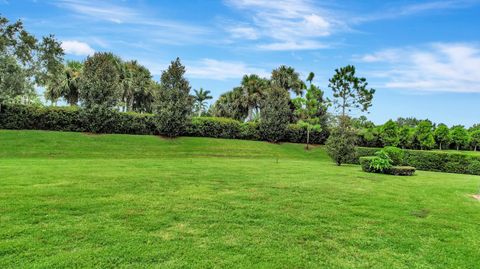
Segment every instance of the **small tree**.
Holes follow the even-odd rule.
[[[85,62],[84,65],[83,73],[80,80],[79,95],[81,101],[84,106],[88,108],[97,105],[103,106],[111,108],[117,106],[122,96],[123,90],[121,82],[121,78],[122,74],[121,69],[122,62],[120,58],[110,53],[96,53],[92,56],[89,56]]]
[[[388,120],[381,128],[381,131],[380,136],[384,146],[393,146],[395,147],[399,145],[400,141],[399,133],[399,129],[397,123],[392,120]]]
[[[345,67],[335,70],[335,74],[329,81],[329,86],[332,90],[333,94],[333,103],[335,110],[340,111],[339,124],[329,137],[327,141],[327,150],[332,158],[336,161],[337,165],[341,165],[344,161],[349,159],[350,155],[354,153],[354,149],[356,141],[355,137],[348,114],[354,109],[358,109],[364,113],[372,105],[372,101],[375,89],[367,89],[368,84],[365,78],[360,78],[355,75],[355,67],[350,65]]]
[[[194,109],[198,114],[199,118],[205,110],[206,110],[207,106],[206,100],[212,99],[212,97],[210,94],[209,96],[210,92],[211,91],[207,90],[206,91],[202,88],[199,89],[201,90],[194,90],[195,95],[194,96]]]
[[[190,87],[188,80],[184,79],[185,68],[181,63],[179,57],[174,61],[172,61],[168,69],[162,72],[161,79],[161,88],[158,96],[156,114],[155,118],[158,132],[171,137],[175,137],[182,134],[184,132],[192,110],[193,98],[189,95]]]
[[[337,127],[332,130],[328,139],[325,144],[327,152],[329,155],[335,162],[338,166],[351,160],[355,157],[355,151],[356,137],[354,131],[349,127]]]
[[[469,138],[467,130],[461,125],[456,125],[458,126],[453,126],[450,133],[452,142],[455,144],[457,150],[460,150],[461,146],[462,147],[469,143],[468,142]]]
[[[307,132],[306,149],[308,150],[309,148],[310,132],[315,130],[316,131],[321,131],[322,128],[320,122],[319,114],[326,110],[327,106],[322,102],[323,98],[323,92],[321,89],[310,83],[310,86],[306,93],[305,97],[298,97],[292,100],[295,107],[294,114],[298,117],[299,121],[298,124],[303,127],[306,128]],[[310,76],[313,80],[313,73],[310,73]]]
[[[271,142],[277,142],[284,138],[285,132],[288,125],[291,111],[288,106],[289,98],[288,93],[282,89],[276,86],[272,86],[271,88],[266,91],[265,97],[261,103],[260,126],[259,124],[260,131],[264,139]]]
[[[300,74],[296,72],[294,68],[287,66],[283,65],[278,68],[272,71],[271,78],[271,83],[278,87],[279,87],[287,91],[291,91],[297,95],[301,95],[305,87],[305,85],[300,78]]]
[[[480,145],[480,129],[474,129],[470,134],[470,139],[471,143],[474,148],[474,151],[478,151],[477,150]]]
[[[439,149],[442,150],[445,145],[447,148],[451,140],[449,128],[444,124],[439,124],[435,130],[434,133],[434,138],[436,142],[439,146]]]
[[[420,145],[420,150],[426,149],[430,149],[434,148],[435,144],[435,141],[433,135],[433,127],[432,123],[428,120],[423,120],[421,121],[420,121],[415,129],[415,137]]]

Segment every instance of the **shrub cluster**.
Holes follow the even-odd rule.
[[[403,161],[395,165],[399,165],[415,167],[420,170],[440,172],[466,174],[480,175],[480,156],[478,156],[454,152],[425,151],[413,150],[403,150]],[[350,163],[361,163],[363,168],[362,159],[364,163],[369,159],[365,156],[373,156],[372,151],[379,149],[367,148],[357,148],[357,159]]]
[[[363,171],[367,172],[376,173],[381,173],[400,176],[413,176],[417,168],[409,166],[394,166],[390,164],[387,160],[378,156],[367,156],[365,157],[360,157],[359,160]]]
[[[155,134],[166,135],[157,131],[154,115],[131,112],[121,112],[100,106],[94,106],[90,108],[66,107],[52,107],[17,105],[2,105],[0,113],[0,129],[26,129],[81,132],[130,134]],[[262,140],[262,138],[258,124],[253,122],[244,123],[233,119],[214,117],[194,117],[187,125],[184,135],[193,136],[237,139]],[[305,143],[307,135],[307,128],[292,124],[285,129],[284,141],[298,143]],[[311,142],[317,144],[323,144],[328,136],[327,131],[313,131],[310,135]]]

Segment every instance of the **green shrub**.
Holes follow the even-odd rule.
[[[404,156],[404,152],[403,150],[396,147],[388,146],[383,149],[383,151],[387,154],[391,161],[392,165],[402,165],[403,163]]]
[[[393,166],[388,169],[387,173],[392,175],[403,176],[411,176],[415,174],[416,168],[415,167],[407,166]]]
[[[305,126],[303,126],[296,124],[291,124],[287,126],[285,137],[285,141],[287,141],[295,143],[306,143],[307,137],[307,130]],[[313,129],[310,133],[310,144],[325,144],[325,142],[329,135],[329,133],[326,129],[322,127],[322,130],[318,131]]]
[[[361,166],[363,171],[368,172],[374,172],[371,167],[371,163],[373,159],[378,158],[374,156],[363,156],[365,157],[360,157],[359,160]]]
[[[194,117],[191,123],[187,129],[187,134],[191,136],[207,137],[226,138],[241,138],[243,129],[242,123],[236,120],[227,118],[213,117]]]

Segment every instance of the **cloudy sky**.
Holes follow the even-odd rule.
[[[293,66],[305,77],[312,70],[316,75],[316,82],[329,94],[328,79],[337,67],[353,64],[357,67],[359,75],[364,76],[377,91],[371,112],[367,117],[380,124],[391,118],[414,116],[452,125],[459,123],[469,126],[480,121],[480,0],[411,1],[407,0],[392,1],[374,0],[370,1],[258,0],[165,0],[157,1],[137,0],[109,1],[65,0],[0,0],[0,13],[12,20],[22,19],[29,31],[39,36],[53,33],[61,41],[69,59],[82,59],[96,51],[111,51],[126,59],[136,59],[150,69],[157,79],[172,59],[179,57],[187,68],[187,76],[193,87],[210,89],[215,97],[237,85],[244,74],[254,73],[268,77],[271,70],[283,64]]]

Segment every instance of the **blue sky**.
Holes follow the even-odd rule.
[[[237,0],[165,0],[157,1],[135,0],[110,1],[60,0],[0,0],[0,13],[12,20],[22,19],[29,31],[39,36],[53,33],[61,41],[69,59],[82,59],[96,51],[111,51],[125,59],[136,59],[151,70],[156,78],[168,65],[170,61],[178,56],[187,67],[187,76],[193,88],[204,88],[212,91],[214,98],[238,85],[242,76],[251,73],[268,76],[271,70],[283,64],[292,66],[304,77],[312,70],[316,75],[315,83],[329,94],[328,79],[337,67],[354,63],[359,74],[367,78],[371,86],[377,89],[373,107],[367,117],[377,123],[382,123],[391,118],[414,116],[448,124],[462,124],[469,126],[480,121],[480,0],[410,1],[381,1]]]

